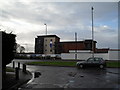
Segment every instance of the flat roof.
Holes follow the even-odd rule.
[[[38,38],[41,37],[55,37],[61,39],[56,35],[40,35],[42,36],[37,36]]]
[[[83,43],[87,41],[91,41],[89,40],[85,40],[83,41],[62,41],[59,43]],[[93,42],[98,43],[96,41]]]
[[[59,43],[83,43],[83,41],[76,41],[78,42],[74,41],[64,41]]]

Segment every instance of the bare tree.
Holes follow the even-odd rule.
[[[21,46],[22,45],[18,44],[16,46],[16,52],[19,53],[24,53],[25,51],[25,47]]]
[[[24,53],[25,49],[23,46],[20,46],[20,53]]]

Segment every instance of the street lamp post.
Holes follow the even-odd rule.
[[[92,12],[92,56],[94,59],[94,29],[93,16],[93,12],[94,8],[93,7],[91,8]]]
[[[75,51],[75,58],[77,61],[77,33],[75,31],[75,44],[76,42]]]
[[[47,34],[47,24],[46,23],[44,24],[46,27],[46,36]]]
[[[24,44],[26,45],[26,47],[27,51],[26,49],[27,53],[28,53],[28,44]]]

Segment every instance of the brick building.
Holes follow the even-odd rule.
[[[35,53],[44,54],[55,54],[56,52],[55,48],[55,44],[60,42],[60,38],[58,36],[54,35],[45,35],[41,36],[37,36],[37,38],[35,38]]]
[[[56,54],[65,53],[69,53],[69,50],[92,50],[92,42],[91,38],[90,40],[79,41],[75,42],[77,41],[72,41],[60,42],[60,38],[58,36],[54,35],[46,35],[42,36],[37,36],[37,38],[35,38],[35,53],[44,54]],[[94,41],[94,52],[96,49],[96,43],[98,42]]]
[[[83,41],[79,41],[75,42],[76,41],[71,41],[67,42],[69,41],[65,42],[61,42],[57,44],[61,45],[59,47],[61,48],[58,50],[61,50],[61,53],[69,53],[69,50],[92,50],[92,40],[87,40]],[[98,42],[94,41],[94,52],[96,49],[96,43]]]

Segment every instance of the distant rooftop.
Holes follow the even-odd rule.
[[[91,40],[93,39],[86,39],[82,41],[77,41],[77,42],[73,40],[71,41],[63,41],[59,43],[76,43],[74,42],[78,43],[89,42],[93,41]],[[61,38],[56,35],[39,35],[41,36],[37,36],[37,38],[46,37],[55,37],[60,39]],[[98,43],[96,41],[93,42]]]
[[[93,40],[91,39],[87,39],[82,41],[77,41],[77,42],[73,40],[74,41],[63,41],[59,43],[80,43],[87,42],[91,42]],[[98,43],[96,41],[93,42]]]
[[[55,37],[61,39],[56,35],[40,35],[42,36],[37,36],[38,38],[41,37]]]

